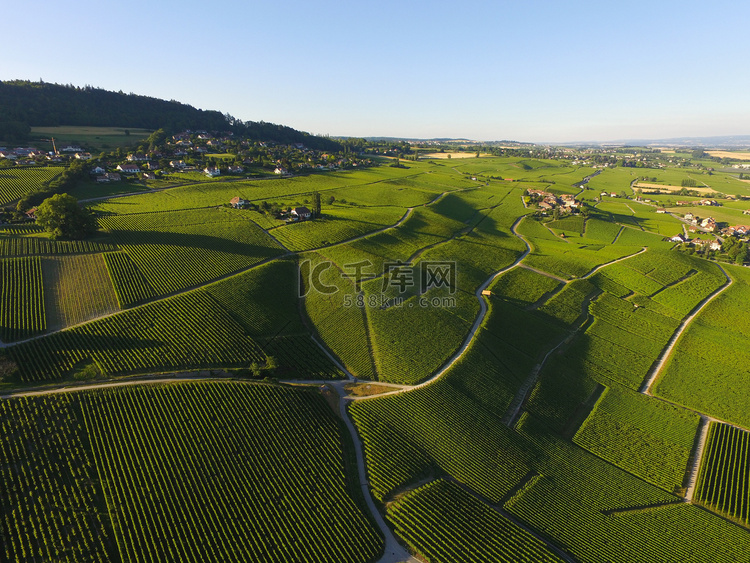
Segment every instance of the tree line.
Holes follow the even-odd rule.
[[[0,81],[0,137],[16,142],[28,138],[32,126],[84,126],[140,128],[154,130],[163,129],[169,133],[174,133],[188,129],[203,129],[209,131],[225,131],[257,140],[274,141],[280,143],[301,143],[310,148],[322,150],[338,151],[342,149],[341,143],[329,138],[316,136],[282,125],[263,122],[242,121],[230,115],[213,110],[202,110],[173,100],[169,101],[146,96],[109,91],[89,86],[81,87],[29,81],[16,80],[12,81]]]

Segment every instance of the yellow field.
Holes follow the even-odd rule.
[[[710,155],[714,157],[723,158],[732,158],[742,160],[750,160],[750,152],[728,151],[715,150],[713,151],[705,151]]]
[[[692,187],[684,188],[681,186],[670,185],[642,182],[638,182],[634,184],[633,188],[650,189],[658,189],[665,192],[674,193],[679,192],[683,189],[687,189],[691,191],[695,191],[701,193],[713,193],[717,191],[713,188],[703,186],[701,187]]]

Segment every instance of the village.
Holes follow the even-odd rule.
[[[53,151],[45,151],[35,147],[0,147],[0,167],[64,165],[77,161],[91,163],[90,176],[97,183],[119,182],[125,180],[156,180],[170,174],[201,173],[210,179],[225,175],[272,175],[286,177],[294,174],[349,169],[373,165],[373,160],[350,153],[345,155],[312,149],[298,142],[288,144],[235,138],[231,132],[185,131],[168,137],[154,133],[133,152],[123,154],[121,149],[95,154],[90,148],[75,144],[65,144],[58,147],[54,138],[47,140],[53,144]]]

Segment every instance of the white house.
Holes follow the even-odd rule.
[[[131,174],[137,174],[141,172],[139,167],[134,164],[122,164],[117,166],[117,170],[118,170],[124,173]]]
[[[311,214],[310,210],[306,207],[302,206],[303,207],[296,207],[291,210],[291,214],[301,220],[305,220],[310,218]]]

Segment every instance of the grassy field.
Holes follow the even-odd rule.
[[[53,151],[52,141],[42,141],[40,140],[54,138],[56,147],[60,150],[68,145],[79,145],[97,152],[104,151],[111,151],[118,148],[124,149],[137,143],[150,135],[151,131],[143,129],[132,129],[108,127],[58,126],[52,127],[32,127],[32,135],[41,150]]]

